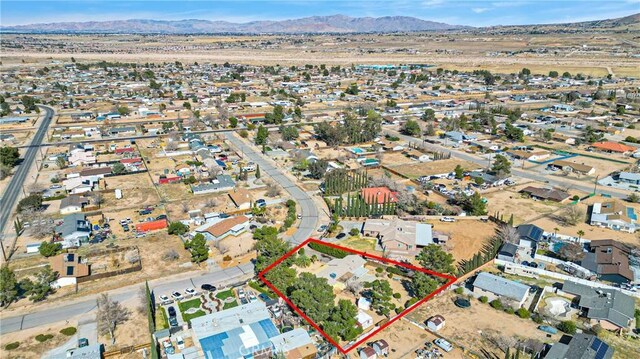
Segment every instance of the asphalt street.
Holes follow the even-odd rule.
[[[287,238],[292,244],[300,244],[311,236],[318,224],[318,210],[311,196],[300,188],[287,177],[283,172],[272,165],[270,161],[266,159],[252,146],[246,145],[241,139],[236,136],[235,132],[225,132],[224,134],[229,142],[231,142],[246,158],[260,166],[261,173],[266,173],[288,193],[296,202],[300,209],[302,216],[298,229],[291,237]]]
[[[39,106],[45,113],[44,117],[29,146],[24,156],[22,161],[16,170],[0,201],[0,234],[4,233],[7,224],[20,193],[22,192],[22,187],[26,179],[44,138],[50,123],[55,112],[52,108],[44,106]]]

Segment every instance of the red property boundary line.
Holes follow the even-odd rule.
[[[327,340],[338,349],[341,353],[345,354],[359,346],[378,333],[416,308],[436,295],[455,282],[457,278],[453,276],[440,273],[424,268],[414,266],[410,264],[397,261],[348,248],[325,242],[312,238],[308,238],[307,240],[295,247],[273,263],[260,272],[258,276],[264,283],[280,297],[299,315],[303,318],[320,333]],[[329,336],[313,321],[295,305],[269,281],[264,276],[266,273],[305,246],[310,243],[315,243],[340,250],[385,262],[390,263],[396,266],[403,267],[435,276],[447,279],[447,283],[440,287],[435,291],[403,311],[378,328],[347,348],[343,348],[334,340]]]

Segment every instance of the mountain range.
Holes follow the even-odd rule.
[[[139,19],[108,21],[70,22],[31,24],[0,27],[1,31],[8,32],[37,33],[42,32],[97,33],[138,33],[142,34],[151,33],[192,34],[215,33],[245,33],[249,34],[262,33],[345,33],[378,32],[388,33],[393,32],[406,32],[461,29],[466,27],[430,21],[405,16],[367,17],[351,17],[343,15],[333,15],[331,16],[315,16],[296,19],[276,21],[256,21],[244,23],[235,23],[224,21],[215,21],[192,19],[171,21],[167,20],[149,20]]]
[[[353,17],[342,15],[332,15],[330,16],[316,16],[285,20],[273,21],[268,20],[239,23],[193,19],[179,20],[157,20],[139,19],[104,21],[70,22],[44,23],[10,26],[0,26],[0,31],[5,32],[34,33],[93,33],[138,34],[196,34],[219,33],[249,34],[272,33],[381,33],[460,30],[471,30],[476,29],[469,26],[453,25],[406,16],[364,17]],[[613,28],[626,26],[634,29],[640,26],[640,13],[621,18],[563,24],[522,25],[514,27],[524,28],[535,27],[584,29]],[[493,26],[483,29],[497,28]]]

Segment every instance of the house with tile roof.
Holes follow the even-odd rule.
[[[231,192],[229,192],[229,196],[236,208],[241,209],[247,209],[251,208],[251,204],[253,200],[253,198],[251,194],[248,190],[240,188],[236,188]]]
[[[637,219],[637,215],[632,207],[627,207],[619,201],[609,201],[611,202],[594,203],[591,210],[590,225],[594,226],[605,227],[614,230],[623,231],[631,233],[635,233],[638,227]]]
[[[327,263],[317,275],[320,278],[326,278],[329,285],[333,286],[335,290],[339,292],[345,288],[345,283],[349,280],[356,280],[362,283],[367,282],[375,281],[375,276],[369,274],[367,269],[363,267],[367,261],[358,255],[347,255],[346,257],[333,259]]]
[[[203,234],[207,240],[212,240],[216,241],[221,240],[229,236],[237,236],[245,232],[248,228],[249,222],[249,218],[243,215],[234,217],[224,218],[217,217],[212,218],[202,225],[197,228],[192,232],[192,236],[198,233]]]
[[[398,192],[392,191],[387,187],[372,187],[368,188],[362,188],[360,194],[363,200],[368,204],[383,204],[387,201],[392,203],[396,203],[398,199],[397,198]]]
[[[77,278],[87,277],[90,273],[90,265],[83,261],[81,257],[73,253],[62,253],[50,258],[50,264],[53,271],[58,273],[58,278],[56,281],[56,286],[63,286],[76,284]]]
[[[602,142],[597,142],[592,144],[591,147],[603,152],[612,153],[620,153],[622,154],[631,152],[635,152],[638,148],[620,143],[608,141],[604,141]]]
[[[583,267],[597,274],[601,280],[617,283],[625,283],[634,281],[634,274],[629,265],[629,260],[630,250],[623,243],[608,239],[606,240],[594,240],[589,243],[590,252],[586,253],[580,264]]]

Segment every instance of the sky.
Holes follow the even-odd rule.
[[[242,0],[228,1],[213,0],[203,1],[194,0],[164,1],[87,0],[79,1],[48,0],[44,1],[19,0],[0,0],[0,25],[5,26],[26,24],[56,22],[99,21],[134,19],[177,20],[188,19],[221,20],[233,22],[246,22],[258,20],[280,20],[319,15],[331,15],[340,14],[357,17],[366,16],[376,17],[385,16],[411,16],[423,19],[451,24],[475,26],[512,25],[575,22],[622,17],[640,12],[640,0],[513,0],[509,1],[463,0],[332,0],[246,1]]]

